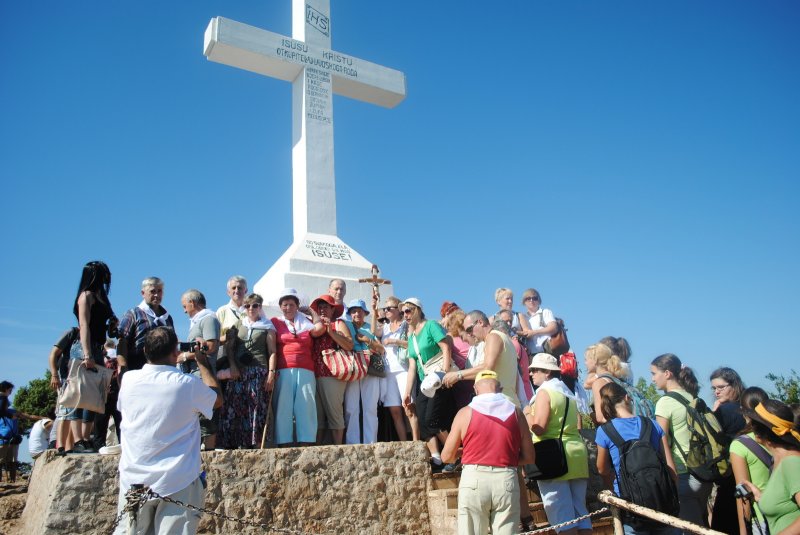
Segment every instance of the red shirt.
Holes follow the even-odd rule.
[[[484,415],[473,409],[471,419],[463,440],[462,465],[480,465],[500,467],[518,467],[521,444],[519,428],[516,412],[512,413],[504,422],[495,417]]]
[[[310,331],[295,333],[291,331],[284,321],[278,318],[272,318],[272,322],[275,327],[277,335],[277,369],[296,368],[301,368],[309,370],[313,372],[315,371],[312,355],[312,347],[313,343]]]

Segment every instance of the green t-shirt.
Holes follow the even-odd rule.
[[[758,505],[767,520],[771,533],[779,533],[785,529],[800,516],[800,508],[795,500],[795,495],[800,493],[800,456],[790,456],[783,459],[774,470],[762,494]]]
[[[408,357],[413,358],[416,362],[417,373],[420,381],[424,380],[424,371],[422,365],[438,354],[441,350],[438,343],[446,337],[446,333],[441,325],[438,322],[427,320],[423,326],[419,334],[410,333],[408,339]],[[417,353],[417,346],[418,346],[422,361]]]
[[[753,453],[743,444],[737,439],[731,443],[729,452],[742,458],[746,463],[748,468],[749,474],[748,480],[761,490],[764,490],[770,475],[768,467]],[[763,514],[757,507],[756,512],[759,519],[763,520]],[[752,432],[746,435],[755,440],[755,436]],[[767,453],[771,454],[767,449]]]
[[[687,410],[680,402],[667,396],[663,396],[657,401],[655,409],[656,416],[665,418],[669,423],[669,439],[671,450],[677,473],[682,474],[688,472],[683,455],[680,453],[679,446],[686,452],[689,448],[691,434],[687,424]],[[695,399],[689,393],[681,389],[672,391],[681,395],[689,401]]]
[[[565,399],[568,399],[569,407],[563,432],[562,439],[567,459],[568,473],[551,481],[560,481],[583,478],[588,478],[588,451],[578,428],[578,415],[577,404],[574,399],[568,398],[562,393],[547,389],[547,393],[550,399],[550,415],[546,428],[541,436],[532,435],[533,443],[546,439],[558,439],[561,432],[561,427],[566,409]],[[534,406],[532,401],[531,406],[532,411]]]
[[[744,459],[747,464],[750,476],[748,479],[757,487],[763,491],[766,485],[770,475],[768,467],[754,454],[743,444],[737,439],[732,442],[730,446],[730,453],[735,454]],[[755,440],[754,432],[746,435]],[[770,454],[769,449],[766,453]]]

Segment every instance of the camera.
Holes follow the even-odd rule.
[[[190,342],[179,342],[179,352],[191,352],[193,353],[199,350],[203,352],[207,352],[210,347],[206,344],[201,345],[195,341]]]
[[[753,493],[743,484],[736,485],[734,494],[735,498],[751,500],[753,499]]]

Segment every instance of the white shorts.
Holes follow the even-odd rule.
[[[394,407],[402,405],[402,396],[401,392],[404,392],[406,384],[407,375],[407,371],[393,372],[387,370],[385,377],[381,378],[380,385],[380,393],[379,402],[385,407]]]

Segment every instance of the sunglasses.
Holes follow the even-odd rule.
[[[464,329],[467,334],[471,335],[473,334],[473,330],[476,324],[474,324],[467,327]]]
[[[540,301],[540,297],[538,296],[528,296],[523,300],[524,302],[531,301]]]
[[[390,322],[391,321],[387,318],[379,318],[378,321],[378,323],[382,324],[386,324]]]
[[[253,303],[251,304],[247,304],[243,305],[243,308],[248,309],[257,309],[261,308],[262,305],[258,303]]]
[[[396,306],[388,306],[381,309],[385,312],[389,312],[389,311],[398,309],[398,307]]]
[[[413,310],[411,309],[403,309],[402,312],[404,314],[412,314],[413,312]]]

